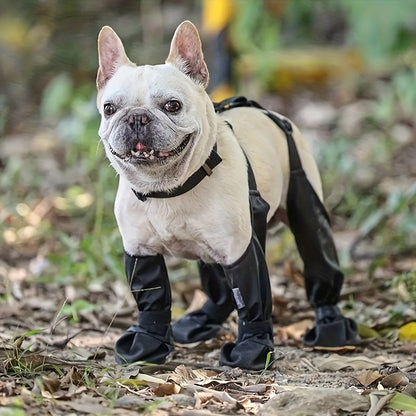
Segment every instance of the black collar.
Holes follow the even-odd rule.
[[[133,192],[139,200],[144,201],[148,198],[166,198],[175,197],[183,194],[187,192],[193,188],[201,182],[206,176],[210,176],[212,173],[212,171],[222,160],[216,151],[216,145],[215,145],[209,156],[203,165],[187,179],[183,185],[173,189],[174,190],[163,192],[152,192],[145,194],[141,193],[134,189],[132,189]]]

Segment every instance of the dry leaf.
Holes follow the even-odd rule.
[[[190,304],[185,313],[189,313],[194,311],[200,309],[203,305],[206,302],[207,298],[206,294],[201,290],[200,289],[196,289],[194,293],[193,298]]]
[[[59,390],[61,386],[61,382],[58,378],[58,377],[55,373],[51,373],[51,375],[49,376],[43,376],[41,377],[41,381],[43,386],[48,392],[53,394]]]
[[[101,398],[91,397],[84,395],[82,397],[65,402],[64,406],[77,412],[77,414],[88,414],[103,415],[108,414],[108,407],[104,403],[106,402]]]
[[[211,377],[217,376],[218,373],[210,370],[196,369],[192,369],[183,365],[180,365],[175,368],[174,372],[170,375],[168,380],[176,383],[180,385],[186,384],[192,382],[206,383],[207,381],[210,382]]]
[[[373,383],[383,378],[383,375],[376,371],[367,371],[363,372],[358,375],[353,377],[356,379],[365,387],[369,386]]]
[[[62,386],[64,386],[68,384],[73,384],[77,386],[82,385],[84,382],[83,374],[74,367],[71,367],[71,369],[64,376],[61,380]],[[88,376],[90,378],[95,378],[95,376],[90,372]]]
[[[334,352],[339,353],[350,352],[356,350],[357,347],[353,345],[344,345],[346,346],[332,347],[316,346],[311,348],[311,350],[316,351]],[[308,350],[308,348],[304,348],[307,350]]]
[[[328,357],[318,357],[313,360],[314,364],[319,370],[324,371],[337,371],[348,368],[352,368],[354,370],[359,370],[376,368],[386,361],[373,359],[363,356],[359,356],[349,357],[343,356],[336,354],[332,354]]]
[[[384,377],[380,382],[383,387],[388,388],[393,388],[406,385],[409,383],[409,379],[406,375],[401,372],[395,372]]]
[[[302,340],[302,338],[307,329],[311,328],[313,325],[313,321],[310,319],[306,319],[287,326],[277,328],[277,334],[284,340],[293,339],[298,341]]]
[[[180,393],[181,389],[181,387],[175,383],[171,383],[167,382],[169,383],[160,384],[152,389],[152,390],[157,397],[162,397],[174,394],[176,394]]]

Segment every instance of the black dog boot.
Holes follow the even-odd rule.
[[[351,319],[344,317],[337,306],[333,305],[326,305],[315,308],[315,326],[304,334],[304,345],[317,348],[321,347],[326,348],[356,346],[359,342],[358,332],[356,323]]]
[[[257,238],[254,234],[250,243],[242,257],[233,264],[224,268],[226,274],[233,284],[233,292],[239,319],[238,336],[235,343],[228,343],[224,345],[221,351],[220,365],[224,365],[254,370],[265,370],[266,364],[273,362],[273,330],[271,318],[272,303],[269,277],[263,251]]]
[[[138,325],[131,326],[121,338],[116,342],[115,349],[117,363],[122,364],[140,361],[152,363],[163,363],[173,347],[170,323],[171,319],[171,294],[167,271],[164,260],[162,255],[146,256],[131,256],[125,252],[125,268],[128,281],[139,310]]]
[[[359,344],[360,339],[358,335],[357,326],[353,320],[345,318],[336,306],[339,300],[344,277],[340,268],[337,254],[331,231],[329,217],[322,203],[309,182],[303,170],[299,169],[291,174],[287,200],[287,213],[291,230],[294,235],[297,246],[304,263],[305,286],[308,300],[316,312],[315,327],[307,332],[304,338],[305,345],[312,347],[340,347]]]
[[[234,308],[234,302],[230,286],[227,281],[222,265],[199,262],[198,265],[202,287],[205,293],[209,298],[201,309],[197,310],[186,315],[172,325],[173,338],[176,342],[183,343],[189,343],[207,340],[217,335],[222,325]]]

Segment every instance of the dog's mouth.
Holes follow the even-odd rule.
[[[192,138],[192,134],[188,134],[181,143],[180,145],[173,149],[168,151],[166,150],[158,150],[145,146],[139,142],[136,147],[129,152],[125,154],[120,154],[114,150],[109,143],[109,146],[111,153],[124,161],[133,163],[144,162],[161,162],[166,160],[171,157],[179,155],[186,147]]]

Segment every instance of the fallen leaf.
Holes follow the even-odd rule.
[[[336,354],[332,354],[328,357],[318,357],[313,361],[315,366],[322,371],[337,371],[348,368],[352,368],[354,370],[359,370],[376,368],[381,365],[385,363],[385,361],[372,359],[364,356],[359,356],[349,357],[343,356]]]
[[[180,365],[175,368],[174,372],[170,375],[168,380],[176,383],[180,385],[185,384],[192,382],[206,383],[211,381],[211,377],[217,376],[218,373],[210,370],[196,369],[192,369],[183,365]]]
[[[402,341],[416,341],[416,322],[410,322],[406,324],[399,328],[399,340]]]
[[[357,347],[353,345],[344,345],[346,346],[333,347],[315,346],[310,350],[317,351],[335,352],[339,353],[350,352],[356,350]]]
[[[364,339],[379,338],[380,336],[378,332],[372,328],[368,326],[361,323],[358,323],[358,332],[361,338]]]
[[[166,383],[160,384],[159,385],[152,388],[152,390],[157,397],[162,397],[174,394],[176,394],[180,393],[181,389],[181,388],[178,384],[174,383],[168,383],[170,382]]]
[[[185,312],[186,314],[192,312],[201,308],[205,302],[206,302],[207,298],[206,294],[201,290],[200,289],[196,289],[194,293],[193,298],[189,306]]]
[[[165,384],[166,382],[164,379],[157,377],[141,373],[134,378],[128,379],[119,379],[117,380],[121,385],[129,387],[151,386],[157,386],[161,384]],[[110,383],[111,385],[111,380]]]
[[[65,402],[64,407],[75,410],[78,414],[83,413],[88,414],[103,415],[108,414],[108,407],[104,404],[104,400],[101,398],[90,397],[83,395],[82,397]]]
[[[394,408],[392,409],[398,410],[414,412],[416,413],[416,399],[414,398],[401,393],[396,393],[394,397],[392,399],[389,404],[389,407]]]
[[[406,375],[401,372],[395,372],[384,377],[380,382],[384,388],[393,388],[401,386],[405,386],[409,383],[409,379]]]
[[[53,373],[49,376],[42,376],[41,379],[42,384],[47,391],[53,394],[59,390],[61,386],[61,382],[58,378],[58,376],[54,373]]]
[[[311,328],[313,325],[313,321],[310,319],[306,319],[287,326],[277,328],[277,334],[284,340],[293,339],[298,341],[302,340],[302,338],[307,329]]]
[[[62,387],[69,384],[73,384],[77,386],[81,385],[84,383],[84,379],[83,374],[74,367],[71,367],[71,369],[64,376],[61,380]],[[88,376],[90,379],[95,377],[91,371]]]
[[[362,373],[361,373],[353,377],[356,379],[365,387],[369,386],[373,383],[383,378],[383,375],[376,371],[366,371]]]

